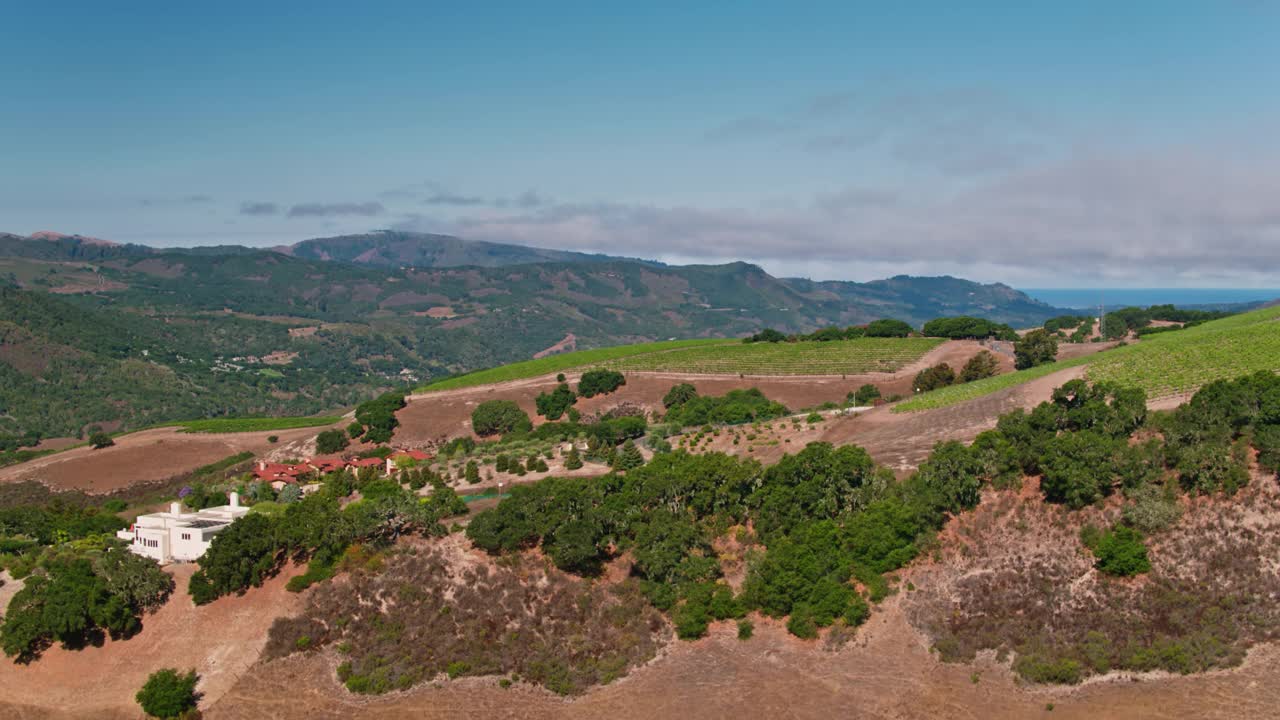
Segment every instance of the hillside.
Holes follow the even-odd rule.
[[[1280,307],[1268,307],[1171,332],[1150,335],[1134,343],[1098,354],[1071,358],[1017,372],[933,391],[908,400],[894,409],[902,412],[937,408],[957,404],[1069,368],[1087,365],[1085,375],[1089,380],[1114,382],[1122,386],[1142,388],[1151,398],[1163,398],[1189,393],[1214,380],[1227,379],[1260,371],[1280,371]]]
[[[332,239],[298,244],[291,253],[233,246],[161,249],[49,233],[40,237],[0,236],[0,281],[10,286],[3,301],[12,305],[0,351],[5,434],[73,435],[89,424],[126,428],[189,417],[318,413],[333,410],[380,391],[571,349],[584,350],[671,339],[741,337],[768,326],[799,333],[830,325],[851,326],[887,316],[919,324],[938,315],[966,312],[1018,324],[1042,321],[1058,311],[999,285],[983,285],[953,278],[896,278],[876,283],[821,283],[780,279],[751,264],[664,266],[646,262],[570,253],[558,260],[497,267],[401,267],[401,261],[448,263],[472,260],[488,246],[388,234],[352,237],[336,260],[306,257],[336,246]],[[540,249],[495,246],[494,262],[543,257]],[[360,250],[371,237],[379,251]]]

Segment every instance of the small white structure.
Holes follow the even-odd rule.
[[[240,506],[238,493],[231,492],[228,505],[208,508],[192,513],[182,513],[180,503],[171,503],[169,511],[140,515],[129,529],[117,531],[117,537],[130,544],[130,549],[135,553],[152,558],[161,564],[177,561],[193,561],[201,557],[208,548],[214,536],[229,526],[232,522],[248,513],[249,508]]]

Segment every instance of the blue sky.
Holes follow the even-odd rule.
[[[778,274],[863,280],[898,273],[947,273],[1026,286],[1274,286],[1280,251],[1280,2],[1169,0],[1162,2],[645,3],[378,3],[362,9],[349,3],[6,3],[0,10],[0,230],[25,233],[46,229],[156,245],[284,243],[319,236],[391,227],[691,262],[748,259]]]

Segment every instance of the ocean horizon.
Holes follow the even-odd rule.
[[[1186,305],[1197,305],[1256,302],[1280,298],[1280,289],[1236,288],[1028,288],[1020,290],[1031,297],[1056,307],[1079,309],[1095,308],[1102,303],[1107,307],[1146,306],[1163,304]]]

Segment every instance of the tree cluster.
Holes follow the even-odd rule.
[[[585,398],[611,393],[626,384],[625,376],[621,372],[605,369],[593,369],[583,373],[579,380],[577,394]]]
[[[985,319],[967,316],[938,318],[925,323],[921,331],[924,336],[954,339],[978,339],[991,338],[1008,341],[1017,340],[1017,334],[1009,325],[997,323]]]

